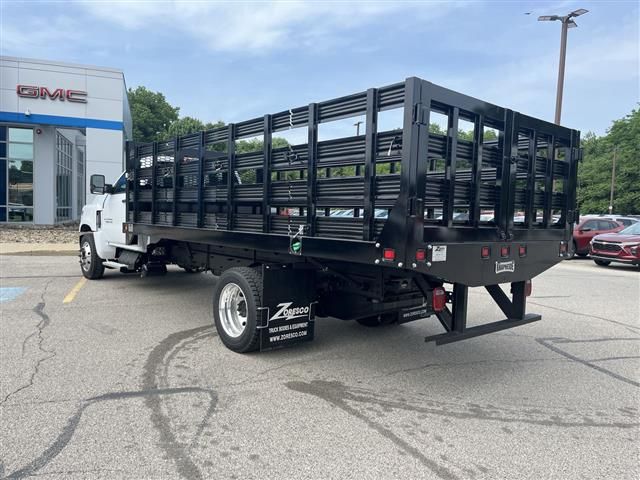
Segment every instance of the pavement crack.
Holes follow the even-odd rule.
[[[640,382],[631,379],[595,364],[590,361],[585,360],[579,357],[569,353],[555,345],[559,344],[584,343],[589,342],[589,340],[573,340],[561,337],[548,337],[546,338],[536,338],[536,342],[548,349],[566,358],[581,364],[622,382],[636,387],[640,387]],[[638,338],[624,338],[615,338],[593,339],[592,342],[613,341],[617,341],[638,340]]]
[[[25,466],[15,471],[4,478],[13,480],[31,476],[46,466],[63,451],[65,447],[69,444],[73,437],[84,413],[90,407],[95,404],[106,401],[123,400],[134,398],[145,398],[182,394],[205,394],[215,399],[215,395],[210,390],[198,387],[179,387],[177,388],[169,388],[132,391],[124,391],[112,392],[89,398],[83,401],[75,412],[67,421],[61,432],[54,441],[36,458]]]
[[[177,438],[171,427],[170,419],[163,411],[161,398],[157,396],[150,396],[145,399],[145,404],[151,411],[151,420],[160,437],[158,445],[174,463],[180,476],[184,478],[195,479],[201,479],[205,477],[190,455],[191,448],[203,430],[207,421],[214,414],[217,403],[217,395],[213,390],[200,389],[208,393],[210,399],[208,408],[196,431],[196,435],[189,445],[183,445]],[[147,358],[144,366],[141,386],[143,390],[150,390],[157,389],[159,383],[167,384],[167,369],[170,362],[180,349],[193,342],[193,338],[211,334],[210,325],[204,326],[171,334],[154,347]]]
[[[528,301],[528,304],[542,307],[557,311],[574,315],[581,317],[585,317],[592,318],[607,322],[628,328],[629,329],[633,329],[635,334],[640,331],[640,327],[615,320],[595,315],[584,313],[574,311],[552,306],[546,305],[541,303],[537,303],[532,301]]]
[[[414,405],[401,401],[382,398],[362,388],[349,388],[338,382],[332,381],[313,380],[309,382],[291,381],[285,384],[290,389],[310,394],[314,391],[317,397],[324,399],[333,390],[339,389],[343,398],[355,402],[371,405],[376,405],[388,409],[397,409],[417,413],[457,419],[473,419],[483,421],[493,421],[505,423],[518,423],[554,427],[599,428],[615,428],[628,429],[637,428],[640,424],[636,422],[623,422],[619,421],[609,422],[595,421],[581,413],[579,420],[561,418],[557,415],[544,414],[543,412],[524,416],[519,412],[505,408],[489,407],[484,407],[474,404],[468,404],[468,408],[461,409],[458,404],[445,404],[441,401],[437,402],[431,402],[431,405]]]
[[[35,379],[39,372],[41,365],[46,361],[56,356],[56,351],[47,349],[43,346],[44,340],[44,330],[48,327],[51,322],[49,315],[45,312],[46,304],[45,295],[50,284],[52,283],[53,279],[50,279],[46,284],[41,296],[41,301],[31,310],[40,317],[40,321],[36,326],[36,330],[26,337],[23,342],[21,352],[23,358],[24,358],[28,343],[31,338],[37,337],[37,350],[44,355],[38,358],[30,375],[28,382],[13,391],[8,393],[0,403],[0,406],[4,405],[11,397],[33,386]]]
[[[445,466],[439,464],[425,455],[418,449],[397,435],[389,429],[375,422],[355,408],[348,404],[347,400],[352,398],[352,395],[345,386],[338,382],[313,381],[309,382],[291,381],[284,384],[290,389],[302,393],[318,397],[335,406],[341,409],[350,415],[362,421],[369,427],[393,443],[399,448],[407,453],[427,467],[438,477],[445,480],[453,480],[461,478]]]
[[[374,379],[391,376],[408,372],[424,370],[430,368],[441,368],[457,367],[471,365],[476,365],[488,363],[517,364],[543,362],[553,362],[566,361],[565,359],[551,358],[534,358],[530,359],[489,359],[464,362],[453,362],[429,363],[413,367],[390,371],[383,374],[369,377],[370,379]]]

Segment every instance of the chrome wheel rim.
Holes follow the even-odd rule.
[[[247,323],[247,304],[246,299],[242,290],[236,283],[230,283],[224,286],[220,295],[218,308],[220,321],[222,327],[225,333],[229,336],[235,338],[239,337],[245,330]]]
[[[91,247],[88,241],[84,241],[82,245],[81,250],[81,256],[80,260],[81,266],[84,271],[88,271],[91,266]]]

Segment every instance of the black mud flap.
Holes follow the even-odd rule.
[[[299,343],[313,340],[314,336],[315,316],[315,271],[304,269],[294,269],[289,266],[285,267],[263,266],[263,285],[260,330],[260,351],[286,347]]]

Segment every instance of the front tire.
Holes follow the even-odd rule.
[[[594,261],[597,265],[602,266],[606,266],[610,265],[611,262],[609,261],[594,259]]]
[[[259,345],[260,332],[258,328],[258,309],[261,305],[262,277],[258,271],[247,267],[235,267],[224,272],[220,277],[215,288],[213,298],[213,308],[215,325],[220,338],[225,346],[234,352],[245,353],[258,349]]]
[[[104,261],[98,255],[96,249],[93,234],[85,234],[80,239],[80,259],[81,269],[84,277],[88,279],[98,279],[103,277],[105,268],[102,263]]]

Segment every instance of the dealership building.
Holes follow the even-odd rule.
[[[98,173],[115,180],[123,170],[125,141],[131,138],[131,118],[123,72],[118,69],[21,58],[0,56],[0,222],[30,223],[48,225],[73,221],[79,218],[82,207],[90,196],[88,184],[90,175]]]

